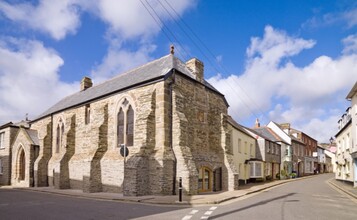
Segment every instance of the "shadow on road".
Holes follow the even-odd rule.
[[[288,193],[288,194],[280,196],[270,199],[264,200],[254,204],[247,206],[234,210],[233,210],[229,212],[224,213],[210,217],[210,219],[214,219],[218,218],[235,213],[248,209],[252,208],[257,206],[264,205],[275,200],[277,200],[285,198],[293,195],[297,193]]]

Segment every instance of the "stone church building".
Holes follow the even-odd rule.
[[[228,104],[222,94],[204,80],[204,67],[202,62],[194,58],[185,63],[175,57],[172,50],[170,54],[94,86],[90,78],[84,76],[80,86],[80,91],[63,99],[35,119],[30,122],[30,126],[16,126],[11,130],[8,125],[0,127],[0,134],[7,137],[3,153],[0,151],[0,158],[7,154],[8,160],[2,162],[2,167],[8,167],[8,185],[31,187],[49,186],[61,189],[80,189],[86,192],[120,192],[126,195],[174,194],[178,192],[178,180],[182,177],[183,191],[187,194],[225,190],[234,190],[238,188],[238,174],[233,163],[233,155],[229,153],[231,142],[227,122],[227,112]],[[129,155],[123,157],[124,148]],[[0,173],[0,179],[4,177]]]

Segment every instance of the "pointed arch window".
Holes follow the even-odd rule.
[[[90,123],[90,116],[91,112],[89,111],[91,111],[90,106],[88,103],[85,107],[85,123],[86,125]]]
[[[60,152],[60,147],[62,146],[63,140],[63,135],[65,130],[64,128],[64,124],[61,119],[60,120],[57,126],[56,133],[56,147],[55,152],[58,153]]]
[[[127,146],[133,146],[133,140],[134,132],[133,134],[134,124],[134,112],[131,106],[129,106],[127,113],[127,127],[126,131],[127,141]]]
[[[120,108],[118,115],[118,128],[117,126],[118,134],[118,145],[124,144],[125,143],[124,140],[124,113],[122,108]]]
[[[19,161],[19,180],[25,180],[25,166],[26,168],[25,161],[26,163],[25,158],[25,154],[24,149],[21,149]]]
[[[117,145],[119,148],[121,144],[125,144],[127,146],[133,146],[134,144],[134,118],[135,114],[133,109],[129,102],[125,99],[122,104],[117,115]]]
[[[59,125],[57,125],[56,140],[56,153],[59,153],[60,139],[60,129]]]

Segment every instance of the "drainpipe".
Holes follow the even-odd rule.
[[[176,187],[177,169],[177,161],[173,147],[173,85],[175,82],[175,69],[173,69],[172,80],[169,84],[169,88],[170,96],[169,94],[170,100],[170,139],[170,146],[174,157],[173,174],[173,189],[172,194],[175,195],[176,195]]]

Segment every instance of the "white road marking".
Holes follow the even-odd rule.
[[[192,215],[187,215],[183,217],[182,220],[188,220],[192,218]]]
[[[201,219],[208,219],[210,217],[208,216],[202,216]]]
[[[203,214],[205,215],[209,215],[208,216],[212,214],[213,211],[207,211]]]
[[[199,210],[193,210],[188,214],[192,215],[196,214]]]
[[[208,210],[212,211],[218,208],[215,206],[212,207]]]

